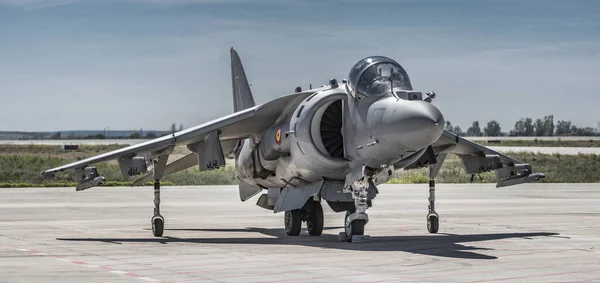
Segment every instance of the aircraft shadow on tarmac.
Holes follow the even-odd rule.
[[[474,252],[493,249],[482,248],[460,244],[468,243],[516,238],[533,239],[532,237],[547,237],[558,236],[558,233],[540,232],[520,233],[475,234],[467,235],[445,234],[409,236],[371,236],[372,242],[368,243],[356,243],[338,242],[336,234],[324,234],[319,237],[308,236],[306,232],[296,237],[287,236],[283,229],[256,228],[250,227],[243,229],[164,229],[168,231],[183,231],[192,232],[259,233],[271,237],[217,238],[181,238],[168,236],[160,238],[55,238],[62,241],[103,242],[116,244],[139,243],[158,243],[162,244],[177,243],[220,244],[246,244],[269,245],[293,245],[315,247],[329,249],[334,249],[358,251],[395,251],[434,256],[454,258],[473,259],[497,259],[497,257]],[[339,230],[344,227],[325,227],[324,230]]]

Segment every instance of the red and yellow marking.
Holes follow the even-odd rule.
[[[281,143],[281,129],[278,129],[275,135],[275,140],[278,145]]]

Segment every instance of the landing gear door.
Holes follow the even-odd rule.
[[[220,140],[218,131],[214,131],[205,136],[204,141],[197,144],[196,152],[198,156],[199,170],[202,171],[206,171],[216,169],[225,166],[225,160]]]

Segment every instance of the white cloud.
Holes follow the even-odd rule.
[[[27,11],[40,9],[67,5],[76,3],[82,0],[0,0],[0,5],[7,5],[20,8]]]
[[[278,3],[284,4],[298,2],[294,0],[0,0],[0,5],[6,5],[21,8],[25,10],[30,10],[61,6],[77,3],[92,2],[129,2],[145,4],[177,5],[210,3],[221,3],[244,2],[255,2]]]

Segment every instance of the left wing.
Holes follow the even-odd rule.
[[[436,165],[438,171],[446,154],[451,153],[458,155],[461,159],[465,167],[466,173],[471,174],[494,171],[499,181],[496,187],[501,187],[515,185],[527,182],[533,182],[546,177],[541,173],[534,173],[530,165],[481,145],[455,135],[445,130],[440,138],[432,145],[433,149],[438,156],[439,164]]]
[[[75,170],[75,180],[81,183],[92,181],[99,176],[95,169],[87,166],[97,163],[112,160],[124,161],[121,167],[123,174],[127,173],[128,169],[123,167],[135,168],[129,175],[145,173],[145,166],[143,162],[147,159],[169,155],[175,146],[184,145],[198,150],[198,156],[202,155],[201,152],[212,152],[215,147],[221,148],[219,141],[236,140],[242,139],[254,134],[261,133],[271,126],[278,123],[287,115],[291,115],[298,104],[307,97],[319,89],[280,97],[263,104],[240,111],[182,131],[92,157],[55,168],[42,172],[43,178],[47,180],[53,179],[55,173],[70,170]],[[211,144],[211,148],[203,150],[201,146]],[[166,159],[161,167],[166,167]],[[136,157],[140,159],[134,161]]]

